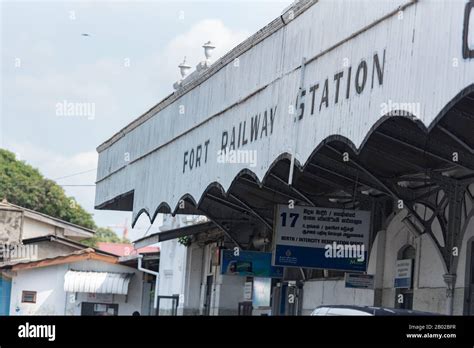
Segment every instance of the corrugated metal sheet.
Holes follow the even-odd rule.
[[[127,295],[129,283],[134,273],[122,273],[83,271],[76,271],[70,270],[65,274],[64,291],[69,292],[95,293]]]
[[[134,192],[133,212],[134,220],[144,210],[152,217],[160,205],[167,204],[173,211],[184,195],[191,195],[197,203],[210,184],[218,183],[227,191],[236,175],[244,169],[252,171],[259,180],[263,179],[275,159],[286,153],[294,154],[297,164],[305,164],[312,152],[326,139],[336,134],[359,148],[373,128],[394,111],[407,109],[400,103],[420,105],[412,115],[429,127],[448,103],[459,93],[474,82],[474,59],[462,59],[463,27],[465,2],[428,0],[414,2],[409,0],[367,1],[343,1],[321,0],[293,20],[239,56],[238,65],[231,62],[194,88],[135,128],[127,131],[113,143],[101,147],[96,192],[96,207],[128,192]],[[225,166],[217,161],[217,154],[221,147],[224,132],[238,132],[245,122],[248,138],[253,117],[264,114],[274,110],[274,119],[264,135],[238,148],[257,152],[256,166],[244,162]],[[306,90],[304,118],[296,121],[294,111],[299,87]],[[185,152],[197,153],[199,145],[202,153],[201,166],[183,168]],[[355,91],[356,72],[365,60],[368,79],[361,93]],[[374,57],[375,53],[383,66],[383,84],[379,84]],[[310,88],[319,83],[314,109],[311,104]],[[335,78],[342,71],[343,76],[340,82],[339,99],[335,102],[336,87]],[[303,57],[308,61],[303,75],[300,68]],[[470,38],[474,36],[474,25],[469,27]],[[353,79],[347,84],[350,67]],[[328,98],[328,107],[323,100],[323,92]],[[346,98],[346,84],[351,91]],[[325,80],[329,85],[325,92]]]

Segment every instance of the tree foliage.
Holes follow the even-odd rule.
[[[96,247],[98,242],[124,243],[130,243],[130,241],[129,240],[124,238],[120,238],[114,231],[109,228],[107,228],[99,227],[96,231],[95,235],[91,238],[83,241],[81,243],[85,244],[92,247]]]
[[[91,229],[96,229],[96,225],[91,215],[76,202],[74,198],[66,196],[63,188],[56,184],[54,181],[44,178],[38,170],[22,161],[17,160],[14,154],[4,149],[0,149],[0,200],[5,198],[11,203],[46,214],[83,227]]]

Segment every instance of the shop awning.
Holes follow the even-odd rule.
[[[155,233],[140,239],[136,240],[134,243],[135,248],[141,248],[161,242],[178,238],[188,236],[207,231],[216,226],[213,222],[206,222],[188,226],[187,226],[167,231]]]
[[[69,292],[97,293],[106,294],[110,294],[127,295],[129,283],[134,273],[120,273],[104,272],[82,271],[76,271],[70,270],[65,274],[64,291]]]

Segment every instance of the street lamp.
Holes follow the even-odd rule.
[[[189,72],[191,68],[186,62],[186,58],[185,56],[183,62],[177,67],[180,69],[180,73],[183,80],[186,77]]]
[[[212,56],[212,52],[214,51],[215,47],[211,42],[212,41],[208,41],[202,46],[204,49],[205,56],[207,61],[209,61]]]

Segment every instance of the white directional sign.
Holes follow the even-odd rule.
[[[278,205],[275,224],[275,246],[274,265],[294,267],[305,267],[359,271],[365,271],[366,267],[368,242],[370,227],[370,212],[366,211],[333,209],[329,208],[297,206],[292,208],[286,205]]]
[[[412,284],[413,259],[404,259],[402,260],[397,260],[396,265],[394,284],[394,288],[411,288]]]

